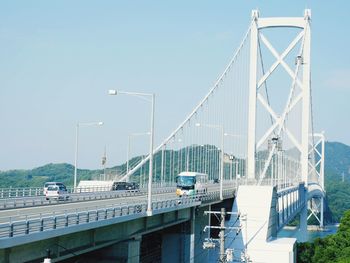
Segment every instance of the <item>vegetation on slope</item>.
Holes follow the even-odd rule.
[[[45,182],[50,181],[59,181],[64,183],[67,185],[72,185],[73,183],[74,166],[70,164],[49,164],[30,170],[12,170],[8,171],[0,172],[0,178],[1,188],[14,187],[42,187]],[[91,179],[99,175],[102,172],[99,170],[87,170],[79,169],[79,179]]]
[[[342,216],[345,211],[350,209],[350,182],[349,178],[350,158],[350,147],[344,144],[336,142],[327,142],[325,146],[325,184],[327,200],[328,205],[332,213],[333,221],[339,222]],[[343,179],[343,174],[344,176],[344,182]]]
[[[325,185],[327,193],[328,204],[333,216],[333,221],[338,222],[344,212],[350,208],[350,182],[349,178],[350,158],[350,147],[344,144],[336,142],[327,142],[325,147],[326,151],[325,170]],[[25,187],[33,186],[41,187],[45,181],[61,181],[67,185],[73,185],[74,166],[70,164],[49,164],[30,170],[13,170],[0,172],[0,188],[7,187]],[[179,160],[183,166],[186,162],[185,154],[183,152],[167,150],[163,155],[166,157],[164,163],[169,175],[170,164],[172,166],[172,159]],[[103,170],[96,170],[78,169],[78,180],[98,179]],[[125,173],[126,168],[126,164],[106,169],[107,174]],[[154,169],[156,170],[155,177],[160,177],[161,152],[155,155],[155,162]],[[218,149],[213,146],[206,145],[213,157],[218,155]],[[140,171],[137,171],[131,179],[139,182]],[[130,160],[131,165],[140,161],[141,155]],[[142,177],[147,177],[148,171],[147,163],[142,172]],[[176,162],[172,173],[175,174],[179,172],[179,166]],[[195,166],[196,159],[190,160],[189,167]],[[189,151],[191,155],[197,147],[192,147]],[[215,163],[209,164],[217,170],[220,167],[215,167]],[[344,183],[341,179],[344,172]],[[210,161],[212,158],[208,158]]]
[[[341,263],[350,262],[350,209],[343,214],[339,228],[336,234],[330,235],[324,238],[319,238],[315,239],[313,243],[302,243],[298,244],[297,262],[300,263],[321,263],[336,262]]]

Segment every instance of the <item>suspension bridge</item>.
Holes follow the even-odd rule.
[[[204,212],[226,207],[234,215],[225,224],[237,227],[238,231],[226,233],[231,239],[225,248],[233,250],[233,262],[295,262],[295,238],[277,238],[278,232],[299,215],[300,232],[304,234],[301,240],[306,241],[307,220],[313,216],[323,228],[324,186],[324,134],[314,132],[313,121],[311,78],[311,11],[306,9],[302,17],[261,17],[257,10],[253,10],[249,27],[239,46],[224,71],[215,82],[207,94],[177,128],[157,147],[153,148],[153,127],[151,127],[151,154],[128,161],[127,169],[114,179],[120,181],[135,181],[149,186],[134,192],[99,191],[95,193],[73,193],[67,202],[46,201],[40,194],[14,197],[2,193],[0,203],[0,262],[34,262],[45,257],[46,249],[50,248],[52,260],[58,261],[100,249],[106,249],[118,258],[123,258],[128,262],[147,262],[150,247],[145,245],[146,236],[161,232],[160,262],[197,262],[209,260],[202,250],[202,234],[207,219],[203,216]],[[195,195],[179,197],[175,195],[176,176],[184,171],[207,174],[209,182],[207,189]],[[220,251],[220,260],[226,260],[226,256]],[[173,230],[181,225],[179,232]]]

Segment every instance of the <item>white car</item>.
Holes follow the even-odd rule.
[[[64,200],[68,200],[69,196],[66,187],[63,185],[49,185],[47,188],[45,195],[46,199],[47,200],[51,199]]]
[[[47,182],[44,184],[43,193],[45,196],[47,191],[47,190],[49,186],[57,185],[60,186],[64,186],[65,188],[65,185],[63,183],[59,182]]]

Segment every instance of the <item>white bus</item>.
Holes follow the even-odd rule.
[[[207,192],[208,182],[208,175],[203,173],[191,172],[181,172],[176,178],[177,187],[176,191],[176,195],[178,196],[189,195],[194,195],[198,193],[203,193]]]

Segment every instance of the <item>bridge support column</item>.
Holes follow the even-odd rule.
[[[115,259],[127,260],[124,262],[131,263],[139,263],[140,261],[140,254],[141,236],[134,239],[119,243],[112,246],[106,250],[105,254],[108,255],[108,258]]]
[[[195,247],[195,225],[196,227],[195,220],[196,219],[195,212],[195,208],[192,208],[191,214],[190,231],[190,244],[189,259],[189,263],[194,263]]]
[[[256,115],[257,93],[257,71],[258,49],[258,27],[257,22],[259,18],[259,12],[256,10],[252,10],[252,18],[254,21],[251,26],[250,41],[250,50],[249,87],[249,91],[248,126],[248,134],[247,157],[247,179],[255,179],[255,165],[256,143]]]
[[[295,263],[295,248],[296,238],[277,238],[278,217],[283,211],[276,211],[278,199],[276,189],[271,186],[251,186],[241,185],[238,190],[237,198],[235,200],[232,212],[239,212],[245,217],[241,217],[236,224],[234,216],[227,225],[241,225],[241,230],[236,238],[234,232],[227,236],[235,239],[231,246],[237,251],[243,251],[245,257],[249,257],[250,262],[261,262],[278,263],[282,262]],[[285,198],[280,199],[284,206],[282,209],[287,212],[287,203]],[[282,219],[281,224],[286,223]]]
[[[161,262],[177,263],[183,261],[183,248],[184,244],[183,243],[184,235],[180,233],[181,234],[173,233],[162,234],[162,251],[161,253],[162,257]]]
[[[10,248],[6,249],[0,250],[0,262],[3,263],[8,263],[10,262],[9,257],[10,252]]]
[[[128,241],[128,259],[127,263],[139,263],[140,261],[140,253],[141,237],[138,238],[131,241]]]
[[[305,204],[300,213],[300,219],[299,228],[300,236],[299,234],[300,240],[298,241],[302,242],[306,242],[307,240],[307,213],[308,209],[307,208],[307,204]]]
[[[323,228],[324,226],[324,198],[322,197],[320,201],[321,202],[320,205],[320,227]]]

